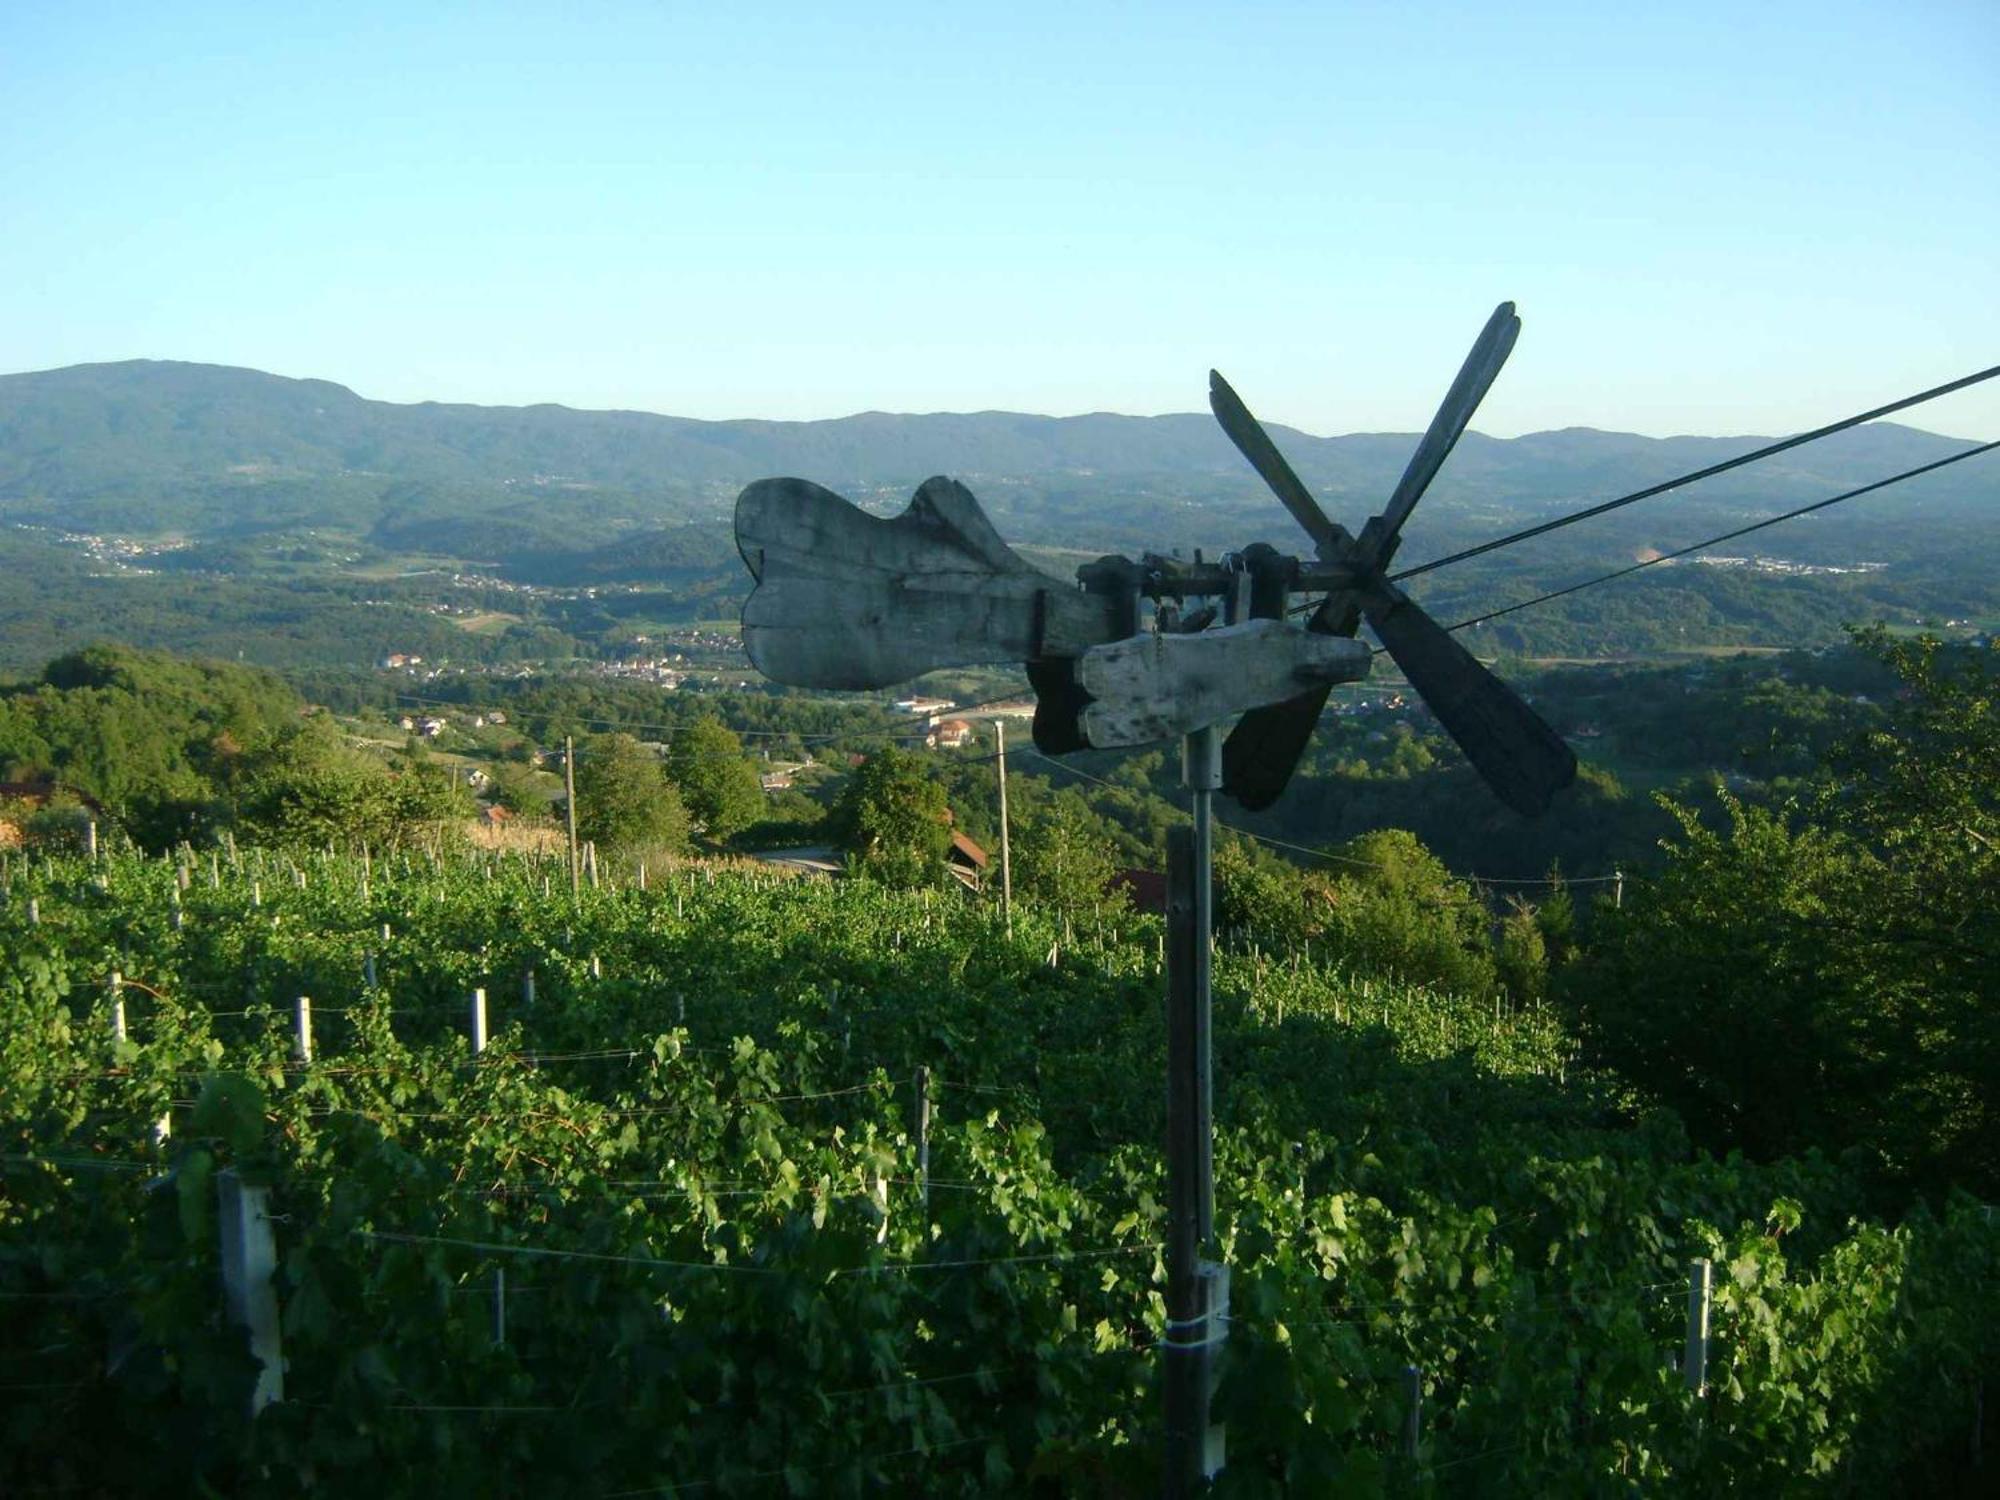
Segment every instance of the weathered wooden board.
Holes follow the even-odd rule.
[[[905,512],[889,520],[871,516],[830,490],[800,479],[762,480],[743,490],[736,509],[738,547],[758,584],[743,608],[744,643],[752,663],[770,679],[797,686],[848,690],[888,686],[942,667],[1025,661],[1038,656],[1071,656],[1116,637],[1114,602],[1037,570],[1007,547],[965,486],[940,476],[924,482]]]
[[[1082,713],[1083,737],[1095,748],[1137,745],[1182,735],[1256,707],[1296,696],[1302,684],[1355,680],[1367,676],[1373,655],[1367,646],[1351,638],[1326,635],[1278,619],[1254,619],[1236,625],[1190,634],[1148,634],[1092,648],[1078,662],[1078,684],[1092,700]]]

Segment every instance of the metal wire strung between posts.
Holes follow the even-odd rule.
[[[1706,539],[1533,598],[1465,619],[1445,628],[1450,632],[1462,630],[1584,590],[1767,528],[2000,448],[2000,439],[1953,455]]]
[[[1391,581],[1401,581],[1536,537],[1757,461],[1859,425],[2000,376],[2000,364],[1901,399],[1628,494],[1388,575]]]
[[[828,1463],[809,1466],[795,1466],[703,1479],[674,1481],[644,1488],[607,1492],[599,1500],[634,1500],[638,1497],[677,1493],[747,1480],[783,1478],[795,1472],[817,1473],[916,1456],[926,1456],[997,1440],[990,1433],[881,1453],[856,1456]]]
[[[1215,826],[1268,846],[1291,850],[1324,860],[1372,869],[1388,869],[1380,863],[1320,850],[1274,838],[1218,819]],[[1559,880],[1548,877],[1491,877],[1453,872],[1454,878],[1477,884],[1502,884],[1565,885],[1615,882],[1617,875],[1602,876],[1563,877]],[[1030,748],[1026,751],[1058,770],[1112,790],[1123,790],[1114,783]]]
[[[712,1271],[728,1274],[789,1275],[788,1268],[691,1261],[595,1252],[356,1228],[352,1234],[370,1242],[412,1245],[435,1244],[485,1253],[632,1265],[654,1268]],[[898,1262],[843,1268],[826,1273],[833,1277],[963,1269],[1016,1264],[1066,1262],[1128,1254],[1158,1253],[1164,1245],[1156,1243],[983,1258],[918,1262]]]

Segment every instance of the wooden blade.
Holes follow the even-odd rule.
[[[1416,691],[1500,799],[1523,817],[1537,817],[1546,810],[1554,794],[1574,780],[1577,761],[1567,745],[1525,702],[1402,592],[1385,585],[1367,607],[1368,621]]]
[[[1222,748],[1223,790],[1249,811],[1259,811],[1271,805],[1284,791],[1311,737],[1331,690],[1323,685],[1282,702],[1246,711],[1226,739]]]
[[[1328,518],[1252,414],[1218,371],[1211,370],[1211,406],[1222,428],[1315,543],[1321,557],[1338,554],[1352,544],[1352,537]]]
[[[1456,444],[1511,353],[1521,327],[1512,302],[1502,302],[1488,320],[1411,459],[1386,508],[1368,530],[1377,554],[1367,560],[1380,567],[1394,547],[1394,538]]]

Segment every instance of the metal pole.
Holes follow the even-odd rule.
[[[1220,739],[1212,725],[1196,731],[1186,738],[1184,772],[1191,794],[1193,821],[1194,1018],[1199,1117],[1197,1170],[1199,1174],[1198,1234],[1205,1253],[1214,1236],[1211,1011],[1213,821],[1212,796],[1221,783]]]
[[[1164,1346],[1166,1421],[1164,1491],[1174,1497],[1198,1494],[1223,1467],[1222,1432],[1210,1424],[1214,1349],[1223,1332],[1217,1316],[1226,1310],[1227,1270],[1208,1261],[1214,1232],[1211,1030],[1212,844],[1212,796],[1220,781],[1219,742],[1211,727],[1187,736],[1183,771],[1193,799],[1194,825],[1171,830],[1168,843],[1167,975],[1168,979],[1168,1161],[1169,1193],[1167,1326]]]
[[[580,899],[581,879],[578,845],[575,791],[573,737],[566,735],[564,759],[566,797],[566,817],[570,881],[573,901]]]
[[[1005,721],[996,717],[997,753],[1001,867],[1003,912],[1008,933],[1012,934],[1011,901],[1011,863],[1007,784]]]

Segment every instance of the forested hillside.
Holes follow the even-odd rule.
[[[1009,540],[1038,548],[1059,577],[1098,552],[1240,547],[1260,538],[1297,549],[1305,543],[1206,416],[863,415],[824,422],[698,422],[650,414],[373,403],[335,385],[210,366],[137,361],[0,377],[0,659],[19,669],[104,636],[282,666],[358,665],[395,650],[468,664],[614,655],[659,623],[730,617],[747,584],[728,529],[733,499],[744,482],[778,473],[814,477],[879,510],[895,510],[933,472],[966,479]],[[2000,616],[1990,468],[1975,459],[1756,538],[1731,570],[1685,561],[1497,623],[1470,636],[1478,650],[1617,657],[1716,644],[1815,645],[1855,620],[1992,622]],[[1877,422],[1424,581],[1419,592],[1442,618],[1474,615],[1971,448],[1971,443]],[[1469,434],[1410,527],[1404,558],[1415,562],[1751,450],[1762,438],[1649,438],[1573,428],[1503,440]],[[1329,506],[1355,526],[1388,495],[1415,439],[1390,433],[1321,438],[1275,428],[1286,451]]]

